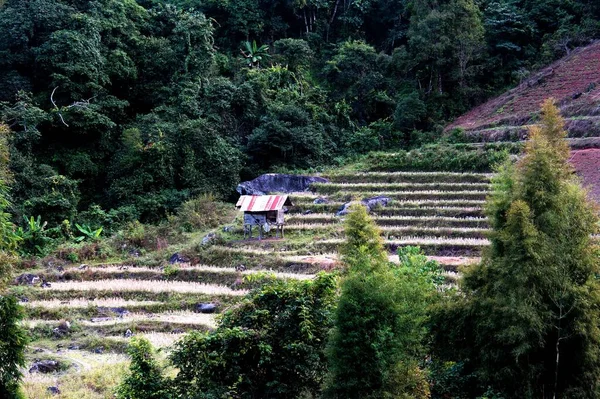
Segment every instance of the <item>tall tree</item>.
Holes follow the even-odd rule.
[[[326,398],[428,398],[428,388],[418,364],[419,357],[423,355],[424,326],[428,296],[434,288],[415,273],[402,268],[395,270],[389,263],[376,226],[367,214],[364,205],[356,204],[347,218],[345,231],[348,238],[342,252],[347,274],[341,284],[341,294],[335,314],[335,326],[328,345],[329,374],[324,393]]]
[[[524,156],[515,167],[506,166],[495,182],[486,210],[493,230],[490,236],[492,247],[485,253],[482,264],[465,274],[463,288],[465,297],[449,307],[443,317],[447,325],[439,330],[461,350],[453,356],[464,362],[483,387],[491,387],[507,398],[554,398],[559,397],[596,398],[600,376],[600,332],[597,321],[600,316],[600,287],[596,277],[600,271],[596,245],[591,237],[597,230],[598,217],[596,207],[586,197],[568,162],[569,148],[565,140],[564,123],[552,99],[543,104],[541,124],[531,129]],[[440,343],[446,341],[440,334]]]

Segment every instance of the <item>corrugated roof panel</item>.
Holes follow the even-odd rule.
[[[282,209],[284,205],[291,205],[287,195],[264,195],[262,196],[241,196],[236,205],[241,211],[248,212],[255,212],[274,211]]]

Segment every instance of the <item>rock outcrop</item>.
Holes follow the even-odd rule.
[[[296,175],[280,174],[264,174],[253,180],[240,183],[237,188],[237,192],[242,195],[265,195],[271,193],[290,193],[307,191],[312,183],[321,183],[328,182],[328,180],[320,177]]]

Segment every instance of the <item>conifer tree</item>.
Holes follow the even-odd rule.
[[[493,183],[493,192],[488,200],[486,211],[492,228],[490,249],[484,254],[482,264],[466,273],[463,286],[464,298],[448,307],[444,316],[447,329],[439,329],[439,335],[445,334],[460,351],[453,354],[464,362],[480,383],[482,390],[489,388],[507,398],[596,398],[600,376],[600,291],[597,279],[599,262],[596,247],[591,237],[597,230],[597,209],[587,198],[568,162],[569,152],[563,120],[553,100],[543,103],[541,123],[530,130],[530,138],[523,157],[515,166],[505,165]],[[444,340],[438,337],[438,349]]]
[[[347,241],[342,250],[342,259],[346,266],[346,275],[341,284],[341,294],[334,319],[335,326],[328,347],[329,374],[324,393],[327,398],[428,398],[428,387],[416,361],[422,354],[427,289],[415,282],[422,280],[408,278],[389,264],[377,227],[369,217],[363,204],[355,204],[347,218],[345,229]]]

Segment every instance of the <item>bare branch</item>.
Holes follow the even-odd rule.
[[[58,88],[58,86],[53,89],[53,90],[50,97],[52,103],[57,111],[58,114],[63,124],[67,127],[69,127],[69,126],[65,121],[58,107],[53,98],[54,93],[55,93]]]

